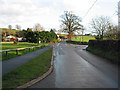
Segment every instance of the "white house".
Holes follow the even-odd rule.
[[[11,35],[9,36],[7,36],[6,39],[8,41],[10,41],[11,38],[17,38]]]
[[[18,38],[17,37],[18,41],[22,41],[23,38],[21,37],[22,38]]]
[[[17,38],[15,36],[9,35],[11,36],[7,36],[6,38]]]
[[[21,36],[20,38],[10,35],[11,36],[7,36],[6,39],[7,41],[11,41],[12,38],[15,38],[19,40],[17,41],[22,41],[23,38]]]

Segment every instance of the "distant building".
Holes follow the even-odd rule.
[[[6,41],[12,41],[17,40],[18,42],[18,39],[14,36],[11,35],[6,37]]]
[[[16,39],[18,39],[18,41],[23,41],[23,38],[21,37]]]
[[[13,40],[19,41],[23,41],[23,40],[22,36],[21,38],[19,38],[11,35],[6,37],[6,41],[15,41]]]
[[[6,38],[15,38],[15,36],[9,35],[11,36],[7,36]]]
[[[118,31],[120,31],[120,0],[118,3]]]

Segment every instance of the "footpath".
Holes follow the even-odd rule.
[[[42,49],[37,50],[33,52],[28,53],[24,55],[13,58],[5,61],[2,61],[2,75],[3,75],[12,70],[18,67],[31,60],[37,57],[41,54],[52,48],[52,46],[48,46]]]

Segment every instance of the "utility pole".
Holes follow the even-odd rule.
[[[82,26],[82,42],[84,42],[84,36],[83,38],[84,28]]]
[[[118,3],[118,37],[120,40],[120,0]]]
[[[120,0],[118,3],[118,30],[120,33]]]

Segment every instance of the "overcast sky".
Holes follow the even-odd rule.
[[[36,23],[40,23],[46,30],[51,30],[49,29],[54,28],[59,29],[60,27],[61,22],[60,21],[61,18],[60,17],[66,10],[71,11],[77,15],[81,17],[82,17],[83,19],[82,23],[86,28],[86,32],[90,32],[89,25],[90,21],[93,17],[100,16],[102,15],[111,17],[112,22],[115,24],[117,24],[118,20],[117,15],[114,13],[117,12],[117,5],[119,0],[98,0],[94,6],[84,19],[84,16],[88,10],[92,5],[95,1],[96,0],[0,0],[0,28],[6,28],[9,26],[7,25],[12,25],[14,29],[16,24],[20,25],[22,28],[23,29],[29,28],[33,28],[33,27]]]

